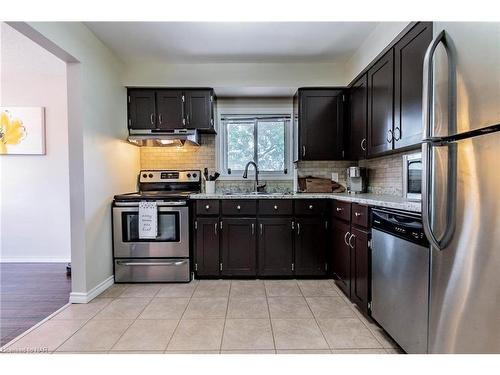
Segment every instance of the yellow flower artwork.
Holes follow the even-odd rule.
[[[0,107],[0,155],[45,155],[45,107]]]
[[[12,118],[11,114],[7,110],[3,110],[0,114],[0,154],[6,154],[8,145],[15,145],[20,143],[27,136],[26,130],[21,120],[17,118]]]

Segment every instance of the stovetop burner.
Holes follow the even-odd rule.
[[[201,189],[201,172],[198,170],[183,171],[171,170],[141,170],[139,176],[139,191],[130,193],[115,195],[115,201],[129,201],[152,200],[164,200],[187,199],[191,193],[199,193]]]

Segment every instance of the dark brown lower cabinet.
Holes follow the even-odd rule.
[[[305,217],[303,218],[297,218],[295,222],[295,275],[300,276],[321,276],[326,275],[327,271],[326,254],[327,237],[326,232],[327,228],[323,217]]]
[[[256,239],[257,223],[255,218],[234,218],[222,217],[222,243],[221,247],[222,257],[221,275],[225,276],[256,276]]]
[[[260,218],[258,224],[259,224],[258,257],[258,276],[288,276],[293,274],[293,231],[292,226],[293,220],[290,216],[283,218]]]
[[[351,250],[347,243],[347,240],[349,236],[350,228],[350,224],[340,220],[332,220],[331,241],[333,254],[332,257],[332,272],[339,288],[348,296],[350,295],[350,275],[351,271],[350,270]]]
[[[218,276],[220,271],[219,246],[219,217],[197,217],[195,224],[195,270],[199,276]]]
[[[368,313],[368,305],[370,297],[370,268],[369,259],[368,234],[366,231],[360,230],[354,227],[351,227],[351,234],[349,239],[351,250],[350,263],[351,267],[350,274],[350,300],[355,303],[366,313]]]
[[[348,220],[344,220],[332,218],[331,245],[332,273],[337,286],[344,292],[347,297],[360,308],[363,312],[368,313],[368,308],[371,297],[371,277],[370,270],[371,266],[370,259],[369,240],[370,234],[368,226],[368,221],[359,219],[359,214],[368,215],[368,207],[359,205],[352,203],[352,218]]]

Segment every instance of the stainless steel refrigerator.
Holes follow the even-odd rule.
[[[434,22],[434,39],[428,48],[424,64],[424,101],[423,186],[422,209],[425,232],[431,244],[431,266],[428,353],[500,353],[500,23]]]

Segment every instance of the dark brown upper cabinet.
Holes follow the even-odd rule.
[[[129,90],[128,95],[128,127],[139,130],[153,129],[156,128],[156,110],[155,91],[151,90],[143,90],[135,89],[133,90]]]
[[[393,124],[394,108],[393,104],[394,88],[394,52],[391,48],[387,53],[378,60],[367,73],[368,81],[368,134],[367,139],[368,145],[367,150],[368,156],[372,156],[392,150],[393,134]]]
[[[160,90],[156,91],[157,121],[157,127],[162,130],[171,130],[183,128],[184,111],[183,98],[183,94],[181,90],[169,90]]]
[[[213,129],[213,100],[214,96],[212,90],[191,90],[185,92],[186,125],[187,129],[197,129],[201,130],[203,129],[208,130]]]
[[[349,113],[350,133],[347,139],[350,159],[357,160],[366,157],[367,145],[367,89],[367,75],[363,74],[351,87],[349,93]]]
[[[294,145],[294,161],[305,160],[339,160],[343,158],[344,154],[343,129],[344,125],[344,114],[345,92],[343,88],[300,88],[294,96],[294,138],[297,142]]]
[[[129,130],[143,130],[166,131],[177,129],[196,129],[203,133],[215,133],[214,120],[214,111],[215,95],[213,89],[163,88],[140,89],[136,88],[128,88],[128,126]]]
[[[422,103],[423,63],[426,50],[432,39],[432,22],[421,22],[411,29],[394,47],[395,90],[394,95],[394,148],[396,149],[413,146],[419,144],[422,138]]]

